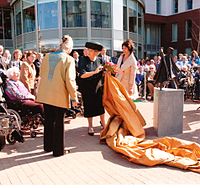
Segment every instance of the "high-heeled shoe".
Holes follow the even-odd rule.
[[[104,127],[101,121],[100,122],[101,130],[105,129],[104,128]]]
[[[88,129],[88,133],[91,137],[92,136],[94,135],[94,131],[93,127],[89,127]]]

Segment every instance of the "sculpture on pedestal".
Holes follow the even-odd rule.
[[[164,54],[163,49],[162,47],[160,52],[161,56],[161,61],[159,65],[158,69],[154,77],[155,82],[156,86],[160,87],[160,89],[161,91],[163,87],[173,88],[177,89],[177,83],[176,79],[178,72],[180,72],[179,68],[176,65],[172,58],[172,53],[174,49],[171,47],[169,47],[166,54]]]

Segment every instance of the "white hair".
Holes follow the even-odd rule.
[[[71,52],[73,48],[73,41],[72,37],[68,35],[64,35],[62,38],[62,42],[60,46],[63,51],[64,49],[67,53],[71,53]]]
[[[20,71],[18,67],[11,67],[13,68],[9,68],[6,72],[6,76],[10,79],[11,79],[15,72],[16,73],[20,74]]]

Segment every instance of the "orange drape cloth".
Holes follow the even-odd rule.
[[[129,97],[127,93],[119,81],[108,73],[105,73],[104,88],[103,103],[105,108],[110,116],[109,120],[108,120],[106,129],[101,133],[100,139],[106,141],[107,145],[117,152],[121,153],[127,156],[130,161],[135,163],[144,165],[148,166],[152,166],[160,164],[165,164],[167,165],[190,170],[200,173],[200,145],[196,143],[183,140],[172,137],[165,137],[152,140],[145,140],[145,132],[143,128],[145,121],[141,114],[134,103]]]

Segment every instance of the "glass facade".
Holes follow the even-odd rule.
[[[156,0],[156,12],[157,14],[161,14],[161,0]]]
[[[62,21],[63,27],[85,27],[87,26],[86,19],[86,0],[78,0],[72,1],[66,0],[62,0]]]
[[[137,5],[135,1],[130,1],[129,8],[129,19],[128,17],[129,23],[129,32],[131,32],[136,33],[137,31]]]
[[[40,30],[43,29],[58,28],[58,0],[38,0],[37,8],[38,10],[37,14],[38,16],[38,26]]]
[[[0,39],[6,38],[4,39],[10,39],[12,38],[11,27],[11,21],[10,10],[2,9],[0,9]]]
[[[187,20],[185,23],[185,39],[191,39],[192,37],[192,21],[191,20]]]
[[[0,45],[2,45],[6,48],[4,49],[8,49],[12,50],[13,46],[12,36],[11,21],[11,12],[10,8],[4,8],[0,7]]]
[[[173,24],[172,25],[172,42],[176,42],[178,39],[178,25],[179,24],[175,23]]]
[[[23,5],[22,3],[23,7],[23,31],[24,33],[29,32],[35,31],[35,11],[34,0],[27,0],[25,1],[23,0]]]
[[[110,28],[111,26],[111,5],[110,0],[91,0],[91,25],[92,27],[103,28]]]
[[[144,32],[144,7],[143,7],[135,0],[123,0],[123,23],[124,39],[131,38],[134,42],[137,49],[136,50],[136,54],[139,58],[143,56],[144,48],[143,49],[144,39],[143,40]]]
[[[15,5],[14,8],[14,17],[16,18],[15,22],[15,26],[16,30],[15,28],[15,34],[18,35],[22,34],[22,23],[21,16],[22,18],[21,11],[21,2],[22,1],[18,0]]]
[[[145,27],[145,56],[152,57],[157,54],[158,51],[159,53],[161,43],[160,38],[161,40],[161,26],[156,24],[146,24]]]
[[[192,9],[193,5],[193,0],[187,0],[186,5],[186,10],[188,10]]]
[[[109,52],[115,51],[115,49],[120,49],[117,45],[128,38],[132,38],[138,48],[137,51],[140,56],[143,52],[144,14],[144,5],[143,1],[133,0],[120,0],[116,1],[112,0],[12,0],[12,9],[11,13],[13,17],[13,22],[14,48],[21,48],[22,50],[33,49],[37,51],[58,47],[61,40],[62,35],[67,34],[71,35],[74,41],[74,49],[83,49],[84,45],[86,41],[99,41],[106,47]],[[119,17],[122,18],[117,27],[113,26],[113,22],[118,22]],[[114,12],[115,5],[119,7],[119,12]],[[118,43],[114,44],[115,37],[117,37]],[[0,29],[0,37],[2,34],[1,27]],[[126,35],[120,34],[126,31]],[[0,25],[2,21],[0,18]],[[118,33],[115,36],[114,33]]]
[[[173,0],[173,13],[178,13],[178,0]]]

